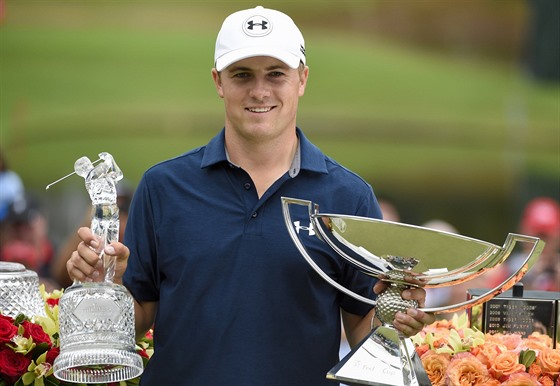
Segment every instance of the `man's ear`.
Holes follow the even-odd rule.
[[[213,68],[211,72],[214,83],[219,96],[221,97],[219,98],[223,98],[223,93],[221,77],[219,72],[214,68]]]
[[[304,95],[307,82],[309,74],[309,69],[307,66],[303,66],[305,67],[300,71],[300,86],[299,95],[300,97]]]

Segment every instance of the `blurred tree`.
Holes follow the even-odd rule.
[[[539,80],[545,80],[560,81],[560,2],[556,0],[530,0],[531,20],[528,33],[527,50],[527,65],[530,72]]]

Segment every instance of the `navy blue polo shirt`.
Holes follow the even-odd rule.
[[[281,206],[281,196],[304,199],[319,204],[322,213],[336,213],[380,218],[381,214],[370,184],[325,155],[298,130],[300,160],[259,199],[251,178],[245,171],[229,162],[225,150],[223,130],[206,145],[152,167],[142,177],[131,205],[124,241],[131,251],[124,282],[137,301],[159,301],[155,325],[155,352],[142,378],[142,385],[307,385],[333,385],[324,378],[328,370],[337,363],[340,338],[340,307],[354,314],[365,315],[370,306],[343,295],[323,280],[309,265],[297,250],[286,229]],[[292,220],[299,222],[302,239],[315,260],[332,278],[363,296],[372,297],[374,280],[350,267],[324,243],[308,231],[309,219],[307,208],[301,207],[301,214],[296,207]]]

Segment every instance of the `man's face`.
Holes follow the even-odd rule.
[[[308,68],[296,69],[291,68],[281,61],[271,57],[262,56],[245,59],[232,64],[219,73],[214,68],[212,74],[219,96],[224,99],[226,118],[226,130],[232,130],[236,134],[251,140],[260,140],[274,138],[291,130],[295,130],[299,97],[304,94],[308,73]]]

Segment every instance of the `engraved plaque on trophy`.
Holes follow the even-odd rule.
[[[105,245],[118,240],[119,224],[116,184],[124,176],[110,154],[105,152],[98,154],[101,162],[95,165],[85,156],[75,162],[75,173],[85,179],[85,184],[92,202],[92,216],[91,229],[100,242],[97,250],[103,263],[96,280],[92,282],[82,282],[76,281],[64,291],[59,303],[60,343],[61,352],[53,364],[55,377],[66,382],[85,383],[103,383],[124,381],[139,376],[143,371],[142,359],[135,351],[134,303],[130,294],[124,286],[113,283],[116,259],[103,253]]]
[[[437,313],[459,311],[485,302],[513,286],[533,265],[543,249],[544,242],[538,238],[510,233],[502,247],[491,243],[459,235],[417,226],[349,215],[321,213],[318,205],[306,200],[282,197],[283,214],[288,233],[300,253],[314,270],[328,283],[343,293],[365,303],[375,306],[376,316],[382,323],[341,361],[326,374],[326,378],[352,384],[399,386],[412,385],[431,385],[411,342],[392,326],[395,314],[418,306],[416,301],[403,300],[401,294],[404,289],[411,287],[435,288],[463,283],[486,274],[506,261],[518,243],[528,243],[531,249],[521,260],[514,272],[501,283],[476,297],[457,304],[431,308],[421,308],[422,311]],[[389,284],[388,288],[374,300],[362,296],[344,287],[322,270],[313,258],[313,244],[317,242],[309,237],[317,238],[326,244],[343,259],[362,273],[381,279]],[[312,232],[299,232],[302,226],[310,228]]]
[[[522,291],[522,286],[515,286],[513,290],[507,291],[470,310],[469,313],[471,326],[477,328],[485,333],[516,333],[526,337],[535,332],[551,336],[552,348],[558,348],[558,306],[560,299],[560,293],[547,291]],[[468,289],[468,298],[475,298],[484,292],[484,289]]]

